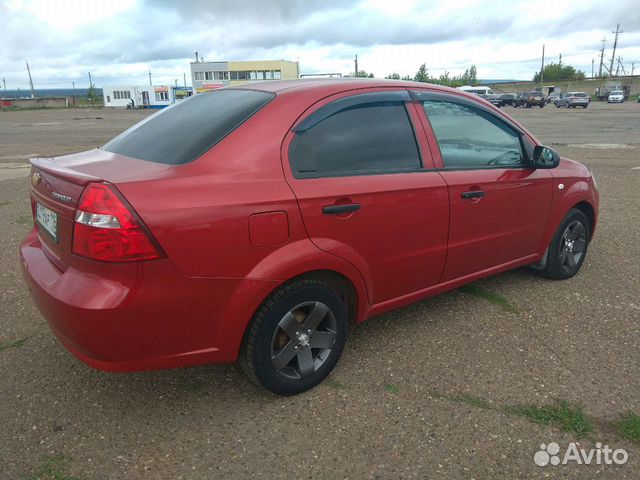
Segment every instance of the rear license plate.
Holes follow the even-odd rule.
[[[36,221],[39,226],[50,235],[50,236],[57,244],[58,240],[58,236],[57,232],[58,226],[58,214],[37,202],[36,207]]]

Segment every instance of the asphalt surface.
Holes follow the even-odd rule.
[[[620,105],[593,104],[587,110],[505,109],[547,144],[593,168],[601,194],[601,221],[580,274],[563,283],[546,280],[523,268],[476,283],[481,291],[500,296],[501,302],[489,301],[468,291],[453,291],[370,320],[352,329],[344,356],[329,379],[313,390],[293,398],[280,398],[259,390],[232,366],[216,365],[156,372],[120,374],[99,372],[80,363],[59,344],[33,304],[21,279],[16,245],[32,226],[25,173],[15,173],[28,156],[61,154],[95,147],[144,116],[146,112],[91,110],[0,112],[0,426],[0,478],[163,479],[257,478],[427,478],[466,479],[567,478],[635,479],[640,465],[640,447],[622,438],[611,426],[625,411],[640,413],[638,371],[640,360],[640,202],[637,195],[640,184],[640,104],[627,103]],[[596,431],[579,441],[587,450],[599,442],[630,453],[626,465],[566,465],[538,467],[532,459],[541,444],[554,441],[565,446],[579,437],[574,433],[534,423],[521,416],[506,413],[499,407],[520,403],[543,405],[562,399],[579,406],[596,422]]]

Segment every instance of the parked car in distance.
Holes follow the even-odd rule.
[[[607,102],[610,103],[623,103],[625,99],[624,96],[624,92],[620,90],[615,90],[617,91],[613,91],[608,95]]]
[[[63,345],[82,361],[104,371],[148,370],[237,361],[252,381],[277,394],[292,395],[314,387],[332,371],[345,347],[348,325],[500,272],[531,265],[549,279],[568,279],[580,271],[597,223],[599,196],[590,169],[544,146],[520,124],[491,105],[460,90],[411,82],[354,79],[337,80],[260,82],[198,94],[148,117],[96,150],[52,158],[31,158],[30,199],[35,224],[20,245],[20,261],[32,298]],[[397,323],[397,335],[412,335],[405,325]]]
[[[553,92],[552,92],[548,95],[546,100],[547,104],[552,103],[556,104],[555,103],[555,100],[560,97],[561,93],[562,92],[555,91]]]
[[[468,93],[474,94],[488,101],[498,108],[500,108],[502,104],[501,97],[503,96],[500,94],[496,94],[491,88],[484,86],[462,86],[457,88]]]
[[[588,94],[584,92],[568,92],[560,95],[554,102],[554,103],[558,109],[563,106],[567,108],[572,108],[581,107],[586,109],[590,102],[590,98]]]
[[[501,106],[508,105],[513,105],[516,98],[516,94],[514,93],[507,93],[502,95],[501,94],[500,100]]]
[[[545,104],[545,98],[543,93],[538,91],[526,92],[528,93],[519,94],[516,98],[514,102],[514,107],[523,106],[526,108],[530,108],[533,106],[538,106],[541,108],[543,108]]]

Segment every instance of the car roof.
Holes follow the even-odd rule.
[[[321,78],[309,79],[305,78],[303,79],[250,82],[234,86],[229,88],[247,89],[272,92],[277,94],[293,92],[304,92],[321,91],[328,94],[338,93],[346,90],[366,88],[393,87],[400,88],[423,88],[427,87],[433,90],[448,92],[464,93],[463,90],[456,89],[449,87],[425,83],[409,81],[384,79],[348,78]]]

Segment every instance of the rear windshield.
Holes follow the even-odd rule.
[[[162,110],[130,128],[103,146],[106,151],[148,161],[167,164],[183,164],[194,160],[216,144],[269,102],[276,94],[259,91],[234,89],[216,91],[198,94]]]
[[[573,96],[576,97],[587,97],[587,94],[585,93],[574,93]]]

